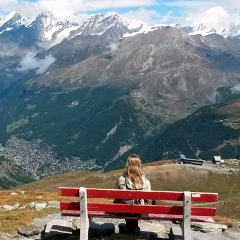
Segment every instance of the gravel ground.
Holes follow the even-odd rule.
[[[47,223],[51,221],[52,220],[58,220],[56,219],[62,220],[60,219],[67,221],[65,220],[74,221],[72,222],[79,220],[79,218],[73,217],[61,216],[60,212],[55,214],[51,214],[46,216],[42,218],[35,218],[32,223],[32,225],[34,225],[38,226],[39,230],[42,231]],[[28,238],[21,236],[18,234],[12,234],[12,235],[4,233],[1,239],[2,240],[26,240],[24,239],[33,240],[41,240],[44,238],[40,235],[38,235],[33,237]],[[92,220],[96,223],[103,223],[107,222],[108,223],[112,223],[116,226],[115,228],[115,232],[118,232],[118,224],[122,223],[126,223],[124,219],[109,219],[99,218],[95,218]],[[169,221],[161,221],[160,224],[164,226],[167,232],[168,232],[169,234],[171,226],[175,223],[173,223]],[[149,221],[147,222],[158,223],[159,225],[159,221]],[[141,222],[145,222],[142,220],[138,221]]]
[[[228,228],[222,235],[218,235],[198,232],[193,231],[192,236],[194,240],[240,240],[240,226],[232,228]],[[43,230],[46,224],[52,220],[68,220],[73,222],[79,220],[79,218],[73,217],[71,217],[61,216],[59,212],[55,214],[51,214],[46,216],[42,218],[35,218],[32,223],[32,225],[34,225],[38,226],[40,231],[44,231]],[[27,238],[19,235],[17,233],[12,235],[4,233],[1,239],[2,240],[40,240],[44,239],[43,236],[39,235]],[[94,222],[97,223],[105,222],[112,223],[116,226],[115,228],[115,232],[118,232],[118,224],[121,223],[125,223],[125,219],[112,219],[94,218]],[[157,223],[163,225],[168,233],[169,233],[171,227],[174,226],[179,226],[169,221],[149,221],[147,222]],[[138,221],[141,222],[145,222],[142,220]]]

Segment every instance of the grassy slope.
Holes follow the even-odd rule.
[[[194,170],[189,167],[183,167],[179,165],[171,164],[165,164],[175,162],[173,161],[158,161],[153,163],[143,164],[143,170],[150,181],[152,186],[152,190],[175,191],[181,191],[186,190],[198,192],[215,192],[219,194],[219,201],[227,201],[225,207],[226,208],[220,207],[218,214],[224,216],[231,216],[240,220],[240,212],[232,211],[228,213],[226,209],[232,208],[236,209],[235,202],[240,200],[240,177],[240,173],[234,173],[230,175],[226,174],[212,173],[213,172]],[[66,173],[59,175],[49,177],[49,178],[17,187],[18,190],[32,191],[36,190],[40,191],[57,192],[59,187],[78,187],[82,186],[95,188],[114,188],[116,180],[124,170],[116,170],[107,173],[91,172],[80,172]],[[235,201],[231,200],[235,198],[239,199]]]
[[[167,161],[159,161],[151,163],[143,164],[143,170],[150,181],[152,186],[152,190],[175,191],[181,190],[212,192],[219,192],[219,200],[227,200],[237,196],[240,197],[240,175],[239,173],[230,175],[214,173],[206,171],[193,170],[192,168],[173,164],[165,164],[174,162],[174,160],[170,161],[166,160]],[[123,171],[123,169],[117,170],[106,173],[94,172],[74,172],[51,176],[51,177],[17,187],[15,188],[19,190],[32,191],[57,192],[59,187],[78,187],[82,186],[96,188],[114,188],[117,179]]]
[[[224,174],[211,173],[206,171],[201,171],[193,170],[192,168],[173,164],[175,160],[168,160],[164,161],[159,161],[151,163],[143,164],[143,170],[151,182],[153,190],[177,191],[184,190],[210,192],[215,192],[219,193],[219,200],[224,200],[224,204],[218,207],[217,215],[220,216],[229,217],[240,221],[240,215],[239,207],[240,203],[240,173],[228,175]],[[108,188],[114,188],[116,180],[122,173],[123,169],[106,173],[94,172],[75,172],[52,176],[48,178],[17,187],[9,191],[0,191],[1,202],[0,205],[8,204],[13,205],[16,203],[23,205],[33,201],[38,202],[44,202],[52,200],[64,200],[66,197],[59,196],[58,189],[60,187],[78,187],[83,186],[87,187]],[[43,211],[37,212],[34,210],[30,210],[26,211],[27,215],[25,221],[21,221],[22,217],[26,210],[16,210],[14,211],[0,212],[0,222],[2,222],[2,231],[15,231],[20,227],[29,224],[34,217],[39,217],[50,212],[48,211]],[[13,191],[19,193],[15,195],[9,194]],[[11,228],[7,227],[11,224]],[[223,220],[220,217],[220,222]]]

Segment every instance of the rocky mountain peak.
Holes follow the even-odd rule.
[[[28,18],[27,18],[16,12],[11,12],[6,18],[2,20],[2,24],[0,28],[2,32],[3,31],[9,31],[14,28],[17,27],[21,27],[19,26],[30,24],[28,23],[32,20]]]
[[[45,49],[50,47],[61,42],[63,39],[69,36],[69,33],[79,27],[78,23],[70,22],[65,19],[55,17],[51,12],[47,12],[49,13],[43,13],[37,16],[35,20],[36,21],[33,21],[30,27],[33,29],[37,29],[36,30],[39,34],[40,41],[40,45]]]
[[[7,16],[2,22],[2,26],[0,28],[0,35],[5,32],[8,39],[17,37],[15,35],[25,37],[27,34],[29,39],[33,39],[33,44],[41,48],[45,49],[49,48],[54,45],[60,43],[64,38],[68,37],[71,31],[76,29],[80,26],[76,23],[67,21],[67,20],[55,17],[51,12],[44,13],[40,14],[35,18],[28,18],[16,12],[13,12]],[[18,31],[17,29],[21,27]]]
[[[40,25],[45,28],[48,29],[59,26],[78,26],[78,24],[73,22],[74,23],[72,23],[65,19],[61,18],[57,18],[53,13],[49,12],[45,13],[42,13],[37,16],[35,21],[33,22],[36,24]]]
[[[176,27],[182,30],[186,33],[191,35],[195,35],[199,34],[203,36],[209,35],[217,32],[216,31],[216,30],[212,28],[208,27],[207,27],[201,23],[194,23],[189,26],[186,26],[182,27],[178,25],[176,25]]]
[[[240,24],[233,24],[230,28],[224,29],[221,34],[222,35],[225,37],[236,37],[240,38]]]
[[[110,13],[97,14],[90,16],[75,32],[74,30],[71,34],[71,38],[77,35],[82,35],[86,36],[91,35],[110,35],[115,38],[122,38],[124,34],[129,33],[138,32],[143,26],[143,24],[139,22],[135,21],[128,20],[119,15],[118,13],[114,12],[108,12]]]

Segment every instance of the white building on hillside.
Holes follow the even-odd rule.
[[[213,159],[214,163],[221,165],[219,164],[224,164],[224,160],[221,159],[221,156],[213,156]]]

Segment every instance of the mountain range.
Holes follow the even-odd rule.
[[[238,125],[224,124],[232,116],[231,112],[218,113],[216,109],[229,105],[238,99],[240,88],[240,56],[239,25],[235,25],[219,34],[214,30],[209,31],[201,25],[195,27],[167,26],[158,26],[148,27],[140,23],[127,20],[116,13],[109,13],[92,15],[81,25],[57,18],[50,13],[40,15],[33,20],[13,12],[0,25],[0,142],[3,146],[0,150],[0,154],[32,173],[34,177],[42,177],[66,171],[85,170],[105,171],[121,167],[129,152],[136,152],[143,156],[143,161],[147,162],[170,158],[177,158],[180,153],[209,159],[214,154],[220,153],[227,157],[239,157]],[[233,145],[235,150],[228,154],[226,148]],[[208,130],[203,132],[204,127]],[[220,130],[211,131],[215,128]]]

